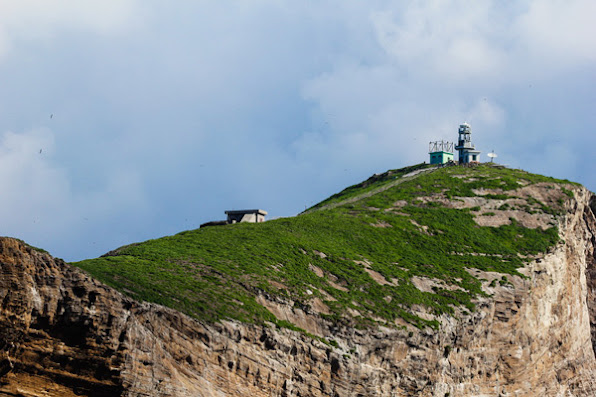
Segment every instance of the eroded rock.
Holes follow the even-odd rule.
[[[583,188],[574,188],[574,199],[568,200],[565,215],[558,219],[562,242],[550,252],[522,269],[527,278],[510,277],[508,284],[487,286],[496,276],[487,277],[486,289],[491,295],[478,299],[474,313],[440,316],[441,327],[439,331],[397,327],[362,330],[327,322],[318,315],[318,309],[307,312],[261,296],[259,300],[281,317],[298,321],[307,329],[331,344],[291,330],[227,321],[210,325],[159,305],[137,302],[92,279],[81,271],[13,239],[0,238],[0,396],[225,396],[390,396],[397,395],[444,396],[541,396],[545,395],[592,396],[596,387],[596,261],[594,252],[596,227],[592,194]]]

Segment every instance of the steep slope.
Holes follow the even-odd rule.
[[[582,186],[516,171],[485,166],[471,169],[457,167],[426,172],[396,183],[407,172],[391,171],[336,195],[333,208],[326,203],[301,216],[253,225],[235,225],[192,231],[119,249],[105,257],[76,264],[132,297],[165,304],[186,312],[189,316],[155,304],[140,303],[90,278],[79,270],[10,238],[0,240],[0,395],[250,395],[261,396],[452,395],[595,395],[596,307],[594,292],[596,281],[594,196]]]
[[[187,231],[176,235],[121,248],[102,258],[81,262],[77,264],[95,277],[135,298],[163,304],[204,320],[228,318],[257,323],[268,321],[283,326],[304,328],[293,320],[274,315],[275,309],[258,301],[263,296],[317,312],[328,320],[366,327],[377,324],[388,326],[411,324],[419,328],[440,326],[434,315],[454,314],[456,310],[473,311],[473,298],[483,296],[482,279],[468,269],[519,275],[518,269],[538,255],[551,249],[558,242],[557,219],[565,203],[572,199],[571,184],[518,171],[485,166],[474,168],[446,168],[411,176],[412,167],[404,171],[389,172],[339,194],[324,202],[321,209],[292,218],[279,219],[260,224],[239,224]]]

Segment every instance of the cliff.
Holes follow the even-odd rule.
[[[471,305],[463,298],[449,310],[427,303],[403,304],[404,314],[386,318],[372,303],[356,302],[347,308],[332,305],[351,289],[351,284],[331,273],[330,248],[318,250],[306,262],[313,291],[317,279],[324,279],[334,288],[294,296],[288,278],[284,290],[257,288],[245,280],[242,284],[269,318],[240,321],[227,316],[213,321],[213,314],[187,311],[191,316],[161,305],[137,301],[90,277],[87,273],[15,239],[0,238],[0,396],[225,396],[397,396],[402,395],[443,396],[592,396],[596,394],[596,227],[594,195],[579,185],[541,183],[519,184],[505,197],[501,188],[477,190],[473,194],[450,197],[443,188],[428,196],[415,191],[420,208],[446,207],[473,215],[477,230],[492,229],[517,223],[528,229],[544,232],[555,226],[559,238],[542,253],[524,253],[524,263],[512,271],[494,271],[492,262],[465,262],[465,271],[480,284],[480,293],[467,292]],[[409,275],[410,284],[387,275],[370,251],[357,265],[384,294],[413,286],[424,296],[450,296],[464,290],[463,276],[446,281],[433,276]],[[130,250],[122,249],[101,260],[121,260],[122,268],[111,278],[105,278],[130,296],[140,296],[139,290],[130,290],[124,261],[131,262]],[[414,217],[417,211],[392,198],[388,213],[412,212],[407,221],[424,236],[441,236],[440,230]],[[543,211],[518,209],[529,203],[539,202]],[[399,295],[382,295],[387,308]],[[251,300],[238,302],[239,312],[251,305]],[[472,252],[478,260],[494,254]],[[366,284],[371,302],[376,291]],[[158,298],[166,301],[166,291],[159,291]],[[411,183],[420,186],[424,180],[414,178]],[[336,202],[357,199],[340,196]],[[465,253],[453,252],[454,261]],[[366,315],[375,320],[361,322]],[[522,241],[525,235],[517,234],[515,238]],[[379,193],[371,189],[368,198]],[[405,256],[399,262],[406,267]]]

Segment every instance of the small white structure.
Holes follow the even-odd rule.
[[[487,154],[487,156],[491,158],[491,164],[494,160],[494,158],[498,157],[496,153],[495,154],[494,149],[492,152]]]
[[[476,150],[474,146],[471,141],[471,128],[469,124],[464,122],[459,128],[459,136],[458,143],[455,147],[459,154],[459,164],[479,163],[479,156],[481,152]]]
[[[257,223],[264,222],[267,211],[259,209],[252,209],[248,210],[234,210],[224,211],[227,216],[227,223],[233,223],[244,222]]]

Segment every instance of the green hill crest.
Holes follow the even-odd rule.
[[[438,316],[474,312],[476,298],[490,295],[491,288],[507,285],[509,277],[525,277],[519,269],[559,243],[558,221],[578,184],[488,164],[434,168],[422,164],[376,175],[333,196],[295,217],[278,219],[256,224],[244,223],[185,231],[175,235],[121,247],[102,257],[73,263],[96,278],[134,298],[168,306],[204,321],[231,319],[252,323],[271,323],[290,328],[298,328],[291,321],[277,318],[265,302],[283,302],[332,322],[366,328],[380,325],[394,327],[410,324],[420,328],[440,326]]]

